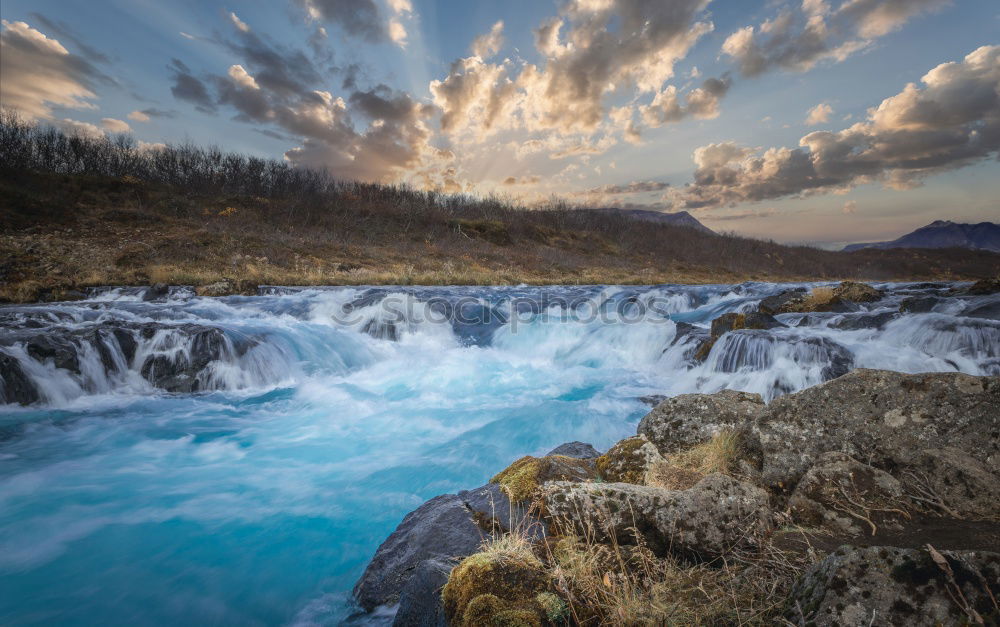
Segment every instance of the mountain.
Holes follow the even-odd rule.
[[[672,213],[666,213],[652,210],[632,209],[604,208],[595,210],[610,214],[615,213],[622,214],[637,220],[689,227],[708,234],[716,234],[712,230],[702,224],[687,211],[683,211]]]
[[[1000,252],[1000,224],[985,222],[974,224],[959,223],[943,220],[939,220],[892,241],[882,242],[850,244],[842,249],[846,252],[867,248],[889,249],[894,248],[948,248],[955,247]]]

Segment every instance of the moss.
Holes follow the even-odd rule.
[[[536,595],[536,600],[550,622],[557,623],[564,621],[568,616],[568,607],[565,601],[558,596],[550,592],[543,592]]]
[[[452,572],[442,592],[445,612],[449,624],[467,626],[492,625],[541,625],[547,618],[547,609],[538,601],[542,593],[549,592],[549,580],[540,562],[483,552],[466,558]]]
[[[596,466],[600,479],[611,482],[622,482],[644,485],[649,459],[639,450],[649,442],[644,437],[636,436],[621,441],[596,460]]]
[[[522,457],[492,478],[489,482],[499,484],[510,499],[515,502],[523,501],[531,497],[542,483],[549,481],[582,481],[592,479],[594,475],[592,462],[560,455],[553,455],[541,458],[529,456]]]

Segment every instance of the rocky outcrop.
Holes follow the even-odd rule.
[[[681,451],[706,442],[723,429],[741,431],[751,427],[765,407],[760,395],[730,390],[724,390],[714,394],[686,394],[667,399],[658,405],[639,422],[638,433],[646,437],[664,456]]]
[[[643,434],[621,441],[596,460],[596,466],[599,477],[604,481],[643,484],[650,469],[653,465],[664,460],[654,444],[650,443]]]
[[[0,404],[19,404],[26,405],[37,402],[40,398],[38,389],[24,371],[19,361],[16,358],[0,351]]]
[[[553,524],[584,536],[592,533],[598,542],[616,541],[621,544],[636,544],[638,532],[646,546],[658,554],[671,553],[703,559],[709,559],[722,555],[736,547],[754,543],[770,528],[771,518],[767,493],[757,487],[720,474],[711,474],[689,489],[675,491],[626,483],[551,483],[543,488],[543,501]]]
[[[844,300],[857,303],[864,302],[873,302],[880,299],[885,295],[882,291],[863,283],[848,281],[844,281],[832,291],[834,299]]]
[[[594,448],[591,444],[577,441],[563,443],[545,455],[550,456],[558,455],[580,459],[590,459],[599,457],[602,454]]]
[[[995,472],[1000,460],[1000,418],[1000,378],[948,373],[909,375],[887,371],[859,369],[832,381],[775,399],[759,417],[754,429],[763,457],[763,481],[775,491],[790,491],[824,452],[839,451],[884,470],[920,469],[918,452],[931,448],[955,447]]]
[[[835,533],[856,536],[876,532],[879,528],[899,526],[909,515],[907,511],[908,504],[901,483],[887,472],[863,464],[843,453],[834,452],[822,454],[799,482],[789,500],[789,508],[795,522],[808,527],[824,527]]]
[[[594,479],[596,474],[594,459],[580,459],[559,455],[553,455],[540,458],[529,456],[522,457],[492,478],[490,483],[499,485],[507,496],[515,503],[527,500],[534,495],[540,486],[549,481],[584,481]]]
[[[796,288],[762,299],[758,306],[758,311],[767,314],[818,312],[847,312],[859,310],[857,303],[872,302],[880,299],[885,295],[882,291],[865,284],[846,280],[834,288],[815,288],[811,293],[802,288]]]
[[[802,302],[806,298],[808,291],[804,288],[794,288],[766,297],[759,302],[758,307],[758,311],[765,314],[773,315],[781,313],[786,313],[793,310],[796,303]]]
[[[447,583],[453,566],[453,562],[437,559],[429,559],[419,563],[400,593],[399,606],[392,623],[393,627],[447,627],[441,591]]]
[[[912,499],[919,499],[917,504],[929,505],[931,509],[956,518],[1000,520],[1000,473],[995,459],[990,463],[977,459],[965,450],[950,446],[930,448],[918,452],[910,463],[897,472]],[[996,440],[998,435],[994,432],[983,439]]]
[[[787,326],[772,316],[764,313],[756,312],[748,313],[729,313],[721,315],[713,320],[711,326],[711,336],[715,339],[730,331],[742,329],[758,329],[765,330]]]
[[[834,626],[863,625],[925,626],[971,624],[998,624],[1000,617],[997,601],[1000,597],[1000,554],[989,552],[940,551],[886,547],[853,548],[843,547],[807,571],[794,587],[786,617],[798,625]]]

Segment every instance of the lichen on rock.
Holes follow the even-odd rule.
[[[664,461],[656,447],[641,434],[621,441],[615,445],[606,453],[596,460],[597,471],[600,478],[605,481],[638,484],[645,484],[647,474],[654,464]]]

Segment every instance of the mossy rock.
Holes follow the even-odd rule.
[[[529,456],[522,457],[492,478],[489,482],[499,484],[507,496],[514,502],[520,502],[529,499],[542,484],[548,481],[585,481],[595,478],[595,466],[593,460],[580,459],[559,455],[552,455],[540,458]]]
[[[610,482],[621,482],[641,485],[645,483],[646,475],[651,465],[664,459],[654,445],[647,440],[645,436],[639,435],[621,441],[596,460],[597,471],[601,479]]]
[[[846,300],[854,302],[870,302],[878,300],[883,297],[883,292],[866,284],[852,281],[844,281],[833,290],[833,297],[837,299]]]
[[[477,553],[463,560],[453,571],[442,592],[445,614],[449,625],[476,627],[482,625],[538,627],[546,623],[553,605],[550,581],[541,564],[536,560],[519,559],[508,555],[497,555],[489,553]]]

